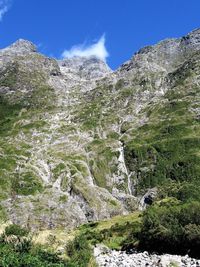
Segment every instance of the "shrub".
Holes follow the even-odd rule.
[[[163,205],[155,205],[147,209],[144,213],[141,231],[139,235],[139,241],[140,239],[139,247],[142,249],[146,249],[150,251],[155,251],[161,253],[165,252],[170,253],[186,254],[187,253],[198,258],[199,256],[198,252],[200,248],[200,203],[198,202],[193,201],[183,204],[175,204],[171,206],[162,204]]]
[[[29,234],[29,230],[25,228],[22,228],[21,226],[14,224],[10,225],[5,228],[5,235],[7,236],[14,235],[19,237],[23,237],[28,235]]]
[[[67,253],[70,257],[70,263],[80,267],[87,267],[92,257],[92,253],[91,248],[87,239],[84,235],[84,234],[77,236],[73,241],[69,242],[67,246],[66,247]]]
[[[1,235],[0,246],[0,266],[3,267],[26,267],[24,266],[33,267],[77,267],[61,259],[60,259],[58,254],[53,252],[44,250],[41,246],[37,246],[33,244],[29,236],[29,232],[28,230],[17,225],[13,224],[14,225],[7,226],[4,233]]]

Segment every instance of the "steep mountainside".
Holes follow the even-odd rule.
[[[143,48],[117,70],[113,72],[105,63],[95,57],[85,58],[77,57],[60,61],[39,54],[35,46],[28,41],[20,40],[7,48],[0,50],[0,195],[1,199],[0,216],[2,220],[7,220],[37,229],[65,226],[70,228],[89,221],[104,219],[119,214],[126,214],[144,206],[144,195],[157,194],[161,197],[182,194],[195,184],[197,192],[200,188],[200,137],[200,30],[198,29],[179,39],[167,39],[155,45]]]

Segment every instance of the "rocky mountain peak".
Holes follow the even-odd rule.
[[[35,45],[31,42],[27,40],[21,39],[19,39],[8,47],[4,49],[0,50],[4,52],[8,52],[8,51],[15,54],[29,53],[33,52],[37,52],[37,49]]]
[[[154,73],[160,70],[166,72],[170,72],[174,71],[177,67],[192,56],[196,51],[200,50],[200,29],[197,29],[180,38],[174,38],[166,39],[160,42],[155,45],[147,46],[143,48],[136,52],[130,60],[123,64],[120,70],[125,72],[130,70],[134,71],[139,69],[143,71],[147,70]]]
[[[65,73],[67,72],[71,72],[76,74],[82,78],[86,79],[87,80],[92,79],[96,79],[101,78],[107,74],[111,72],[111,70],[106,63],[102,60],[94,56],[87,57],[83,57],[75,56],[76,57],[69,58],[59,61],[59,64]]]

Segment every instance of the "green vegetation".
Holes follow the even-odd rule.
[[[83,225],[78,228],[78,233],[86,238],[90,244],[94,245],[101,242],[105,244],[107,246],[112,249],[121,249],[124,245],[124,243],[133,231],[138,232],[140,228],[140,212],[136,212],[125,216],[116,216],[109,220],[102,221],[98,222],[92,222],[88,224]]]
[[[28,102],[29,107],[33,108],[34,109],[38,109],[38,108],[42,110],[48,109],[49,111],[54,108],[55,108],[55,93],[54,89],[42,82],[43,83],[36,84],[34,89],[32,92],[30,97],[28,97],[26,101]]]
[[[14,235],[20,237],[27,236],[29,232],[26,228],[23,228],[18,225],[14,224],[10,225],[5,228],[5,235],[7,236]]]
[[[101,114],[101,103],[100,103],[97,101],[92,101],[94,102],[87,103],[87,105],[82,106],[80,110],[75,117],[75,121],[76,120],[82,123],[82,128],[85,130],[89,130],[94,129],[98,126]]]
[[[46,123],[38,117],[34,118],[34,114],[48,107],[48,111],[52,106],[52,97],[54,97],[54,92],[52,88],[44,84],[44,78],[42,75],[35,72],[31,73],[26,72],[20,73],[17,66],[18,65],[14,64],[9,66],[1,76],[0,81],[0,86],[14,87],[18,89],[18,79],[20,76],[20,86],[28,86],[29,90],[28,93],[22,96],[18,95],[18,90],[13,94],[13,98],[5,95],[0,95],[0,149],[1,153],[0,160],[0,199],[5,199],[10,195],[18,194],[21,195],[31,195],[42,191],[42,184],[38,177],[31,171],[24,171],[20,173],[16,173],[17,161],[17,157],[30,157],[29,146],[27,143],[19,142],[18,143],[11,137],[15,137],[23,132],[25,134],[29,133],[32,128],[41,129]],[[23,121],[27,121],[31,123],[23,125]]]
[[[200,203],[195,201],[190,202],[182,204],[178,204],[171,202],[165,202],[161,201],[160,203],[154,205],[145,211],[143,217],[141,231],[138,236],[140,242],[138,247],[142,249],[146,249],[149,251],[156,251],[161,253],[165,252],[169,253],[188,254],[193,257],[199,257],[200,241]]]
[[[59,163],[52,171],[54,177],[53,177],[55,181],[59,176],[59,175],[63,174],[61,173],[64,172],[66,167],[64,163]]]
[[[87,267],[92,259],[92,248],[89,243],[88,238],[89,237],[84,234],[84,235],[79,234],[81,235],[76,236],[74,240],[68,243],[66,248],[68,256],[70,257],[70,263],[72,263],[72,266],[83,267]]]
[[[137,190],[139,193],[142,189],[161,185],[167,181],[185,182],[185,181],[199,184],[200,179],[199,153],[198,155],[200,140],[199,136],[200,128],[199,121],[194,120],[194,115],[189,110],[189,103],[191,103],[194,96],[190,96],[191,100],[186,99],[188,92],[182,92],[182,96],[176,94],[177,87],[167,93],[165,97],[165,101],[163,105],[158,104],[148,108],[145,112],[147,112],[149,116],[149,122],[131,133],[134,138],[130,141],[126,143],[125,152],[125,156],[127,165],[131,171],[136,171],[136,176],[138,181],[137,186]]]
[[[149,119],[147,123],[137,129],[131,130],[128,134],[124,136],[126,163],[130,171],[136,172],[134,178],[137,185],[135,190],[139,195],[147,190],[145,189],[157,186],[159,192],[154,204],[148,208],[143,214],[141,224],[137,231],[133,230],[129,237],[124,242],[123,249],[128,249],[132,247],[153,252],[164,253],[188,254],[193,257],[199,257],[200,241],[200,197],[199,193],[200,187],[200,149],[199,151],[200,140],[199,136],[200,130],[199,120],[191,110],[191,107],[199,109],[199,103],[195,100],[199,98],[199,88],[190,84],[191,73],[179,71],[173,75],[169,75],[172,83],[174,87],[165,94],[162,102],[151,104],[141,111],[141,115],[146,114]]]
[[[125,216],[117,216],[112,218],[108,220],[97,222],[92,222],[88,224],[85,224],[76,229],[76,233],[75,238],[71,241],[67,243],[66,250],[71,262],[76,266],[86,267],[89,266],[97,266],[93,262],[92,250],[94,249],[91,247],[98,243],[103,243],[107,246],[113,249],[121,249],[125,241],[130,235],[134,231],[135,233],[139,231],[140,227],[140,212],[136,212]]]
[[[79,234],[75,237],[73,241],[68,242],[66,247],[67,259],[62,259],[61,254],[53,252],[53,250],[44,245],[43,246],[34,244],[32,241],[32,236],[28,229],[23,228],[18,225],[13,224],[6,227],[4,233],[0,237],[0,266],[5,267],[22,267],[26,266],[31,267],[86,267],[90,266],[94,267],[96,266],[93,259],[92,254],[91,237],[89,233],[85,233],[79,232]]]
[[[58,254],[55,253],[40,246],[37,246],[32,243],[31,236],[28,230],[17,225],[11,225],[5,228],[5,232],[1,235],[0,240],[0,266],[5,267],[21,267],[25,266],[34,267],[74,267],[76,266],[67,261],[61,259]]]
[[[59,201],[63,203],[66,202],[67,202],[68,198],[66,195],[62,195],[61,197],[60,195]]]
[[[13,88],[15,85],[17,81],[17,75],[18,67],[17,63],[12,64],[11,66],[7,67],[7,69],[0,73],[0,86],[4,86],[6,87]]]
[[[0,207],[0,221],[1,223],[7,220],[7,215],[6,211],[4,207],[3,208],[1,204]]]
[[[17,104],[11,104],[5,99],[1,96],[0,97],[0,136],[4,136],[8,134],[8,130],[9,132],[12,128],[13,124],[16,120],[22,107],[21,105]]]
[[[94,139],[87,147],[87,150],[95,151],[89,163],[90,164],[90,168],[96,183],[98,186],[106,188],[109,190],[112,189],[107,185],[107,181],[106,177],[109,175],[110,177],[116,170],[116,166],[112,163],[113,159],[117,158],[118,156],[118,152],[112,150],[112,148],[107,144],[105,140],[98,139]]]
[[[42,183],[39,179],[39,178],[34,175],[34,173],[33,173],[29,171],[29,172],[19,174],[15,174],[11,181],[11,189],[13,194],[22,195],[31,195],[36,193],[37,192],[41,192],[43,188]]]

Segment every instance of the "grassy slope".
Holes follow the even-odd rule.
[[[199,108],[200,88],[194,82],[196,78],[194,74],[188,74],[186,70],[185,73],[180,69],[181,76],[174,82],[172,79],[171,89],[164,95],[162,102],[151,104],[142,111],[147,114],[149,119],[147,123],[136,129],[129,132],[129,142],[124,135],[124,141],[126,144],[125,157],[126,155],[126,161],[130,171],[136,171],[135,177],[138,181],[137,191],[139,192],[143,189],[160,185],[162,186],[168,183],[174,182],[179,183],[195,183],[198,187],[200,183],[199,149],[200,139],[199,140],[200,126],[198,115],[194,110]]]
[[[54,250],[65,245],[72,240],[77,236],[82,235],[88,236],[89,242],[93,242],[101,236],[102,242],[111,248],[120,249],[124,240],[126,239],[132,230],[133,225],[141,220],[140,217],[141,212],[136,212],[128,215],[120,216],[116,216],[108,220],[100,221],[82,225],[74,230],[69,231],[61,229],[49,230],[42,231],[38,232],[33,241],[37,244],[41,244],[46,245],[51,247],[54,246]],[[53,239],[53,243],[51,242]]]

